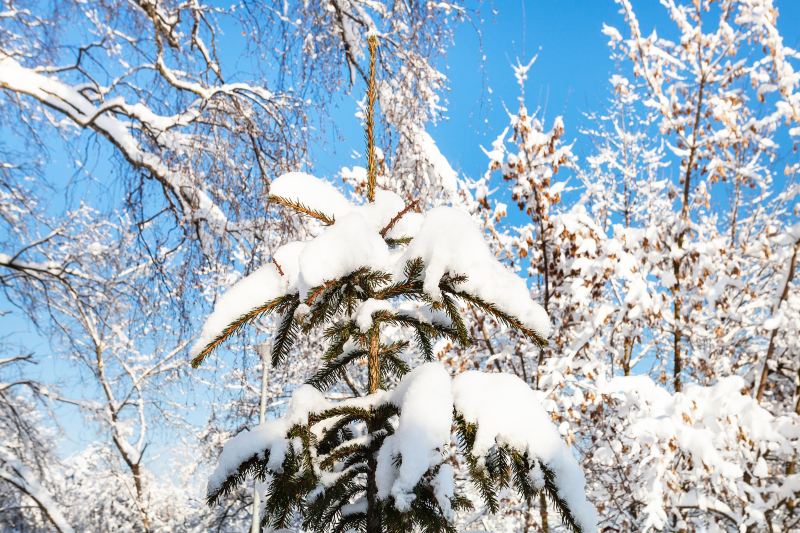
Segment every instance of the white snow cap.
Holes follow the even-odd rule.
[[[493,255],[469,214],[454,208],[439,207],[422,214],[410,212],[399,218],[386,234],[389,238],[413,237],[406,249],[390,249],[381,233],[405,207],[403,199],[393,192],[378,189],[374,202],[361,205],[351,204],[329,183],[302,172],[294,172],[281,176],[272,183],[271,193],[302,204],[336,218],[334,223],[306,242],[291,242],[278,249],[274,255],[274,264],[266,265],[238,282],[221,297],[204,325],[200,336],[191,349],[192,357],[196,355],[234,320],[256,307],[283,295],[296,292],[305,300],[311,288],[344,276],[364,267],[393,274],[396,279],[402,279],[405,266],[409,260],[420,258],[425,263],[424,290],[436,299],[441,299],[439,282],[446,273],[469,276],[457,288],[491,303],[543,338],[548,337],[551,331],[549,318],[543,308],[532,300],[525,281],[506,267]],[[365,325],[369,317],[365,315],[362,321]]]
[[[477,456],[483,456],[496,444],[504,444],[538,459],[554,471],[559,496],[566,502],[577,522],[585,533],[597,532],[598,515],[593,505],[586,499],[585,478],[581,469],[568,446],[562,440],[556,427],[534,391],[524,381],[513,375],[509,374],[468,371],[453,379],[452,388],[455,409],[469,422],[477,425],[473,453]]]
[[[442,451],[450,439],[452,424],[452,406],[451,381],[448,371],[439,363],[427,363],[416,368],[404,376],[397,388],[391,394],[390,402],[401,408],[398,426],[394,434],[386,438],[378,454],[376,476],[379,497],[385,499],[390,495],[394,497],[395,507],[402,512],[408,511],[414,498],[413,489],[428,469],[441,463],[443,458]],[[394,467],[394,457],[399,455],[403,458],[399,468]],[[448,494],[442,492],[440,499],[449,501],[452,491]],[[448,487],[443,481],[440,492]]]
[[[399,407],[400,412],[394,433],[385,439],[377,455],[376,478],[379,499],[391,498],[399,511],[408,511],[414,499],[413,489],[428,471],[435,472],[432,482],[435,496],[445,516],[452,518],[451,500],[455,490],[453,469],[444,461],[446,448],[451,444],[454,409],[468,422],[478,425],[473,453],[482,458],[496,445],[507,445],[541,462],[553,471],[559,496],[565,500],[577,522],[586,533],[597,531],[597,513],[585,497],[585,479],[577,462],[533,390],[525,382],[513,375],[470,371],[453,378],[439,361],[421,365],[404,376],[396,389],[341,401],[338,406],[350,405],[368,409],[390,403]],[[286,433],[294,424],[307,422],[310,413],[322,411],[333,406],[320,392],[308,384],[295,389],[285,416],[240,433],[225,444],[217,466],[209,481],[209,493],[216,491],[225,479],[243,463],[254,456],[263,458],[265,450],[269,452],[268,468],[279,472],[289,446],[296,445],[286,438]],[[533,482],[541,481],[542,473],[535,460],[530,475]],[[339,476],[340,472],[321,478],[321,491]]]
[[[513,375],[470,371],[451,379],[441,362],[422,364],[404,377],[387,401],[401,407],[397,431],[385,440],[378,454],[376,477],[379,497],[384,499],[391,495],[398,510],[407,511],[414,498],[413,489],[428,469],[441,465],[434,482],[436,497],[446,514],[451,512],[449,502],[453,494],[452,471],[443,462],[443,451],[450,441],[453,408],[467,421],[478,425],[473,452],[476,456],[483,457],[496,445],[507,445],[541,461],[553,470],[559,496],[564,499],[585,533],[597,531],[597,512],[585,497],[585,478],[568,445],[562,441],[558,431],[536,394],[525,382]],[[535,481],[541,474],[536,462],[531,474]],[[399,455],[402,459],[399,468],[395,466],[394,458]]]
[[[336,219],[350,211],[352,206],[343,195],[330,183],[303,172],[292,172],[281,175],[270,183],[270,195],[277,196],[298,203]]]
[[[226,442],[221,453],[216,467],[208,480],[208,494],[216,491],[230,474],[236,471],[239,466],[254,456],[262,458],[269,451],[268,468],[279,473],[290,445],[285,435],[293,425],[306,423],[309,415],[313,412],[320,412],[327,408],[329,404],[320,391],[310,385],[302,385],[295,390],[286,413],[283,417],[263,423],[250,430],[244,430]]]
[[[401,272],[407,260],[421,258],[425,264],[424,291],[440,300],[441,294],[438,284],[444,273],[467,275],[469,279],[458,288],[494,304],[503,311],[517,318],[526,326],[545,338],[551,334],[551,325],[548,315],[542,307],[532,300],[525,281],[507,268],[492,254],[485,241],[481,232],[467,213],[451,207],[439,207],[429,211],[416,235],[410,243],[397,267]]]
[[[301,298],[305,298],[309,289],[330,280],[334,280],[353,272],[363,267],[370,267],[376,270],[386,270],[389,265],[389,247],[377,232],[366,231],[367,219],[359,212],[352,212],[340,218],[318,236],[306,244],[300,255],[300,276],[298,287]]]
[[[286,281],[281,278],[274,264],[267,264],[240,280],[228,289],[216,302],[213,312],[209,315],[204,324],[200,335],[191,348],[190,353],[192,357],[196,356],[202,349],[218,335],[232,322],[247,312],[286,293]]]

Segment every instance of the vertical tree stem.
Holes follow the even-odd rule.
[[[261,357],[262,369],[260,394],[259,403],[259,424],[263,424],[265,421],[267,396],[267,385],[269,366],[270,355],[269,351],[259,346],[258,352]],[[258,488],[258,481],[254,479],[253,492],[253,497],[251,533],[259,533],[261,529],[260,508],[260,496]]]
[[[761,402],[765,393],[769,371],[769,361],[773,356],[775,348],[775,341],[778,331],[778,327],[771,331],[770,338],[766,354],[764,358],[763,365],[755,397],[756,401]],[[789,292],[789,288],[794,277],[797,260],[798,247],[800,247],[800,241],[795,243],[793,253],[789,264],[785,282],[779,297],[773,308],[773,315],[778,312],[782,303],[788,296]]]
[[[376,35],[370,35],[368,39],[369,54],[370,60],[369,78],[367,90],[366,128],[367,158],[367,196],[369,202],[373,202],[375,197],[375,192],[377,168],[374,141],[374,108],[377,95],[375,76],[376,51],[378,44]]]
[[[376,35],[369,35],[368,41],[370,64],[367,92],[366,126],[367,160],[367,195],[369,203],[375,200],[376,173],[377,175],[374,133],[374,110],[377,93],[375,80],[377,40]],[[375,475],[377,464],[374,454],[370,454],[367,463],[367,485],[366,490],[367,502],[366,533],[381,533],[382,529],[381,516],[377,494],[377,485]],[[380,382],[380,363],[379,359],[380,339],[379,325],[375,323],[370,333],[368,363],[368,392],[372,394],[378,390]],[[368,427],[369,433],[373,432],[376,428]]]
[[[368,363],[368,392],[371,394],[378,390],[380,383],[380,370],[379,355],[380,339],[378,326],[376,323],[373,327],[370,333]]]
[[[377,462],[374,454],[370,454],[367,463],[367,485],[366,490],[367,502],[366,533],[382,533],[381,515],[377,495],[377,485],[375,475]],[[378,390],[380,383],[380,364],[379,357],[380,341],[379,324],[374,324],[370,332],[369,344],[368,367],[368,391],[370,394],[374,393]],[[368,430],[371,433],[377,429],[369,423]]]

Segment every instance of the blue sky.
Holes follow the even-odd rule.
[[[473,178],[483,175],[487,161],[479,146],[488,146],[507,125],[508,119],[504,106],[515,110],[520,93],[511,67],[518,61],[525,63],[538,54],[537,59],[529,74],[525,89],[526,101],[529,110],[541,109],[548,126],[557,115],[564,116],[567,140],[579,139],[579,128],[588,124],[584,113],[602,111],[606,106],[609,93],[608,79],[616,67],[609,57],[608,38],[600,32],[604,23],[617,27],[624,36],[628,34],[623,17],[612,0],[498,0],[481,6],[474,20],[458,27],[454,44],[440,65],[449,78],[446,119],[429,131],[455,170]],[[362,96],[360,87],[356,86],[353,95],[340,98],[333,114],[346,139],[340,146],[321,145],[312,150],[316,171],[331,178],[343,166],[364,163],[350,158],[353,149],[361,151],[363,135],[353,114],[355,109],[354,99]],[[648,35],[655,26],[660,36],[674,36],[673,25],[658,0],[640,0],[633,3],[643,31]],[[800,49],[800,0],[776,0],[780,15],[778,25],[786,44]],[[579,156],[584,156],[589,146],[578,140],[574,149]]]
[[[588,124],[583,114],[604,109],[608,93],[608,78],[614,68],[601,28],[604,23],[617,26],[625,36],[624,21],[612,0],[561,0],[499,1],[481,6],[474,20],[457,28],[454,45],[439,65],[451,81],[447,96],[447,119],[429,130],[443,153],[457,171],[469,177],[478,177],[485,171],[487,160],[480,147],[489,145],[508,123],[505,107],[516,108],[519,90],[511,68],[514,63],[527,61],[538,54],[526,85],[526,99],[529,109],[541,108],[548,126],[558,114],[564,117],[567,139],[579,139],[579,127]],[[313,169],[319,176],[334,177],[342,166],[364,165],[363,159],[352,159],[351,152],[363,150],[363,134],[355,115],[355,101],[362,97],[362,88],[357,85],[352,94],[336,97],[330,112],[343,138],[340,142],[331,142],[329,134],[312,146]],[[41,357],[35,373],[47,380],[63,373],[63,362],[49,356],[48,342],[35,334],[25,320],[10,316],[0,318],[0,334],[14,334]],[[790,46],[800,48],[800,0],[777,1],[781,14],[779,28]],[[661,6],[654,0],[634,2],[644,31],[648,33],[655,25],[666,30],[670,25]],[[68,437],[61,448],[65,452],[79,449],[94,437],[83,430],[78,416],[65,414]],[[46,177],[53,183],[62,184],[80,174],[65,173],[64,149],[54,146]],[[101,198],[105,187],[113,187],[112,197],[116,197],[121,184],[89,184],[86,188]],[[109,169],[108,163],[100,149],[90,160],[100,169]],[[71,392],[79,396],[87,384],[71,379]],[[574,148],[579,156],[585,155],[587,147],[578,140]],[[1,301],[0,310],[12,310],[8,301]],[[224,55],[236,53],[228,49]]]

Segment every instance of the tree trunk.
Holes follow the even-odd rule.
[[[382,529],[381,516],[377,494],[377,486],[375,475],[377,463],[376,459],[372,453],[367,462],[367,485],[366,489],[367,503],[366,533],[381,533]],[[368,364],[368,392],[371,394],[378,390],[380,383],[380,363],[379,358],[380,340],[379,327],[376,323],[371,330],[370,337]],[[370,434],[377,429],[369,425],[368,430]]]
[[[262,367],[261,385],[259,403],[259,425],[265,422],[267,394],[267,385],[269,366],[269,352],[263,344],[256,349],[261,357]],[[255,480],[253,490],[253,497],[251,533],[260,533],[261,529],[260,508],[260,496],[257,485],[259,481]]]
[[[756,394],[755,398],[759,403],[762,401],[766,388],[769,371],[769,362],[774,354],[775,346],[775,340],[777,335],[778,329],[774,328],[771,333],[766,355],[765,356]],[[800,241],[795,243],[786,278],[781,294],[772,311],[773,315],[778,312],[782,303],[788,296],[789,287],[793,279],[795,272],[798,248],[800,245]]]

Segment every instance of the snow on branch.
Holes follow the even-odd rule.
[[[181,139],[170,134],[170,129],[193,122],[199,114],[200,102],[190,107],[182,114],[170,117],[159,116],[142,104],[129,105],[119,97],[97,106],[79,90],[53,77],[44,76],[35,70],[23,66],[11,57],[0,58],[0,88],[33,97],[41,103],[66,115],[80,127],[94,130],[110,141],[133,166],[147,171],[164,185],[179,202],[185,215],[194,220],[205,220],[216,230],[222,230],[228,222],[226,216],[209,195],[184,175],[169,168],[162,160],[161,155],[147,151],[136,138],[134,133],[147,129],[165,148],[172,142],[178,143]],[[126,117],[129,121],[117,117]]]
[[[596,531],[597,513],[585,497],[585,480],[578,464],[534,392],[516,376],[469,371],[452,379],[442,363],[426,363],[405,375],[392,392],[379,391],[369,396],[331,403],[309,384],[296,390],[285,416],[239,434],[225,444],[217,466],[209,481],[208,500],[214,502],[249,475],[282,474],[286,458],[300,456],[310,457],[317,484],[310,499],[334,488],[346,471],[325,473],[329,453],[306,453],[301,440],[291,437],[303,433],[291,428],[309,424],[309,433],[321,443],[352,414],[367,418],[389,406],[395,407],[399,418],[387,427],[390,434],[384,438],[377,452],[376,480],[379,497],[401,512],[408,512],[418,496],[420,484],[431,483],[435,500],[448,521],[453,519],[453,504],[456,499],[452,468],[445,462],[446,452],[459,426],[454,426],[454,414],[476,430],[463,452],[484,464],[500,446],[519,453],[519,465],[524,464],[527,487],[531,492],[545,490],[572,530],[587,533]],[[340,451],[363,445],[363,437],[358,432],[330,451],[331,458]]]
[[[544,343],[551,330],[549,318],[543,308],[532,299],[524,280],[504,266],[492,253],[469,215],[455,208],[440,207],[423,214],[414,213],[399,196],[389,191],[377,190],[375,202],[362,205],[353,205],[330,184],[304,173],[294,172],[278,177],[272,184],[271,197],[299,212],[331,224],[308,242],[295,242],[280,248],[275,254],[273,264],[261,268],[235,285],[222,297],[209,317],[191,351],[196,365],[223,341],[246,323],[274,309],[263,307],[287,295],[296,294],[306,307],[312,305],[317,294],[327,289],[331,282],[366,268],[383,275],[387,284],[404,282],[408,264],[420,259],[425,268],[420,272],[420,293],[436,302],[446,303],[456,298],[484,310],[506,325],[520,329],[539,343]],[[395,248],[404,241],[407,245],[400,254]]]
[[[31,498],[41,510],[56,530],[60,533],[72,533],[74,530],[66,519],[60,507],[47,490],[39,483],[34,474],[29,468],[14,458],[4,447],[0,445],[0,479],[16,487],[24,494]]]
[[[453,379],[453,398],[454,408],[461,418],[474,432],[465,443],[468,453],[478,459],[479,468],[485,467],[486,463],[497,451],[498,447],[506,447],[523,455],[531,466],[528,477],[535,489],[544,489],[567,523],[575,530],[587,533],[595,531],[598,518],[596,510],[586,499],[586,482],[582,471],[568,446],[563,442],[559,433],[537,395],[526,383],[516,376],[509,374],[468,371]]]

